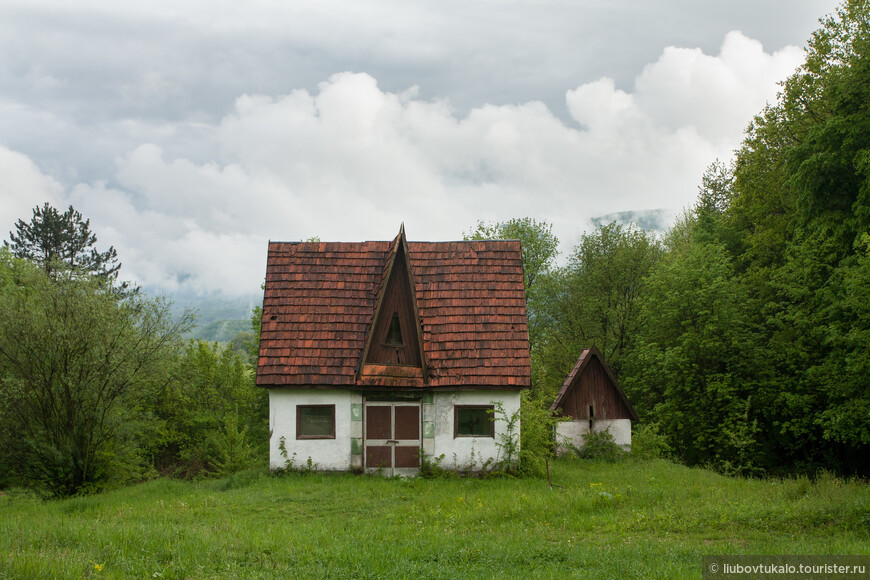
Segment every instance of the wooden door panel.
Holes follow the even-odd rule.
[[[394,407],[395,419],[395,439],[400,440],[420,440],[420,435],[419,424],[420,406],[397,406]]]
[[[403,474],[412,474],[420,467],[421,438],[420,420],[421,416],[421,405],[396,402],[374,402],[365,406],[365,468],[370,469],[390,469],[392,475],[398,474],[397,469]]]
[[[391,446],[366,446],[366,466],[370,468],[387,468],[391,467]]]
[[[392,438],[391,407],[387,406],[366,406],[366,439],[386,440]]]
[[[420,447],[419,446],[397,446],[395,449],[395,468],[417,468],[421,465],[419,461]]]

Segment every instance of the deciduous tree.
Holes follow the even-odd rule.
[[[645,277],[662,256],[662,247],[653,235],[637,228],[612,223],[601,226],[591,233],[583,235],[567,266],[556,271],[543,282],[539,290],[541,335],[538,356],[541,366],[540,378],[546,389],[553,390],[561,385],[583,348],[595,345],[602,353],[615,373],[620,373],[623,355],[638,328],[637,301],[643,291]]]
[[[118,477],[118,468],[129,468],[137,462],[129,428],[132,420],[130,399],[149,381],[161,380],[168,372],[168,366],[187,320],[173,321],[167,303],[138,296],[119,299],[104,278],[67,276],[51,278],[45,270],[25,260],[15,258],[3,247],[0,251],[0,417],[4,467],[16,482],[41,488],[50,495],[64,496],[94,489]]]

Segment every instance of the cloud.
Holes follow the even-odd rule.
[[[14,225],[18,219],[29,221],[33,208],[47,202],[63,210],[63,187],[54,179],[42,173],[33,161],[26,156],[0,145],[0,216],[0,227],[4,228],[0,237],[8,240],[8,231],[14,231]]]
[[[638,104],[656,123],[671,130],[691,126],[705,139],[713,142],[725,140],[731,143],[748,123],[752,115],[760,111],[766,103],[775,101],[778,86],[772,81],[786,79],[803,60],[803,51],[796,47],[786,47],[772,54],[765,53],[761,43],[745,36],[736,30],[727,34],[717,56],[705,55],[698,49],[667,47],[657,62],[646,66],[635,84]]]
[[[346,72],[332,75],[311,90],[299,88],[281,95],[243,94],[236,99],[233,110],[217,121],[148,128],[149,141],[136,143],[118,154],[112,174],[102,180],[82,182],[66,191],[21,155],[0,148],[0,163],[11,163],[28,191],[72,203],[90,218],[101,242],[115,245],[124,263],[123,271],[145,285],[239,294],[255,291],[262,280],[267,239],[300,239],[315,235],[324,240],[389,239],[403,221],[411,239],[455,239],[481,219],[498,221],[525,215],[552,223],[567,250],[596,216],[662,207],[674,213],[693,201],[703,169],[716,158],[727,158],[739,143],[746,122],[776,95],[776,84],[801,62],[801,52],[793,47],[767,54],[759,43],[738,32],[728,33],[717,55],[670,46],[640,72],[631,89],[621,89],[607,76],[566,91],[567,120],[540,101],[478,106],[461,115],[445,100],[425,100],[415,85],[400,91],[385,90],[371,74]],[[33,193],[11,211],[28,210],[37,194]]]
[[[186,160],[165,161],[158,146],[144,144],[119,161],[117,176],[123,188],[110,188],[104,183],[78,185],[70,193],[71,202],[92,219],[92,226],[100,242],[115,245],[122,260],[124,277],[149,286],[174,291],[184,288],[193,292],[238,295],[255,292],[263,277],[266,243],[256,224],[255,211],[249,211],[250,192],[269,192],[269,185],[248,175],[238,166],[219,167],[215,164],[196,165]]]

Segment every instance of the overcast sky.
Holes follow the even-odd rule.
[[[599,215],[660,208],[671,216],[693,202],[703,169],[716,159],[729,160],[750,118],[776,97],[778,84],[802,62],[806,40],[838,3],[825,0],[653,0],[424,1],[160,0],[129,2],[117,0],[0,0],[0,234],[5,239],[19,217],[29,221],[33,207],[47,201],[62,209],[71,203],[89,219],[102,248],[114,244],[124,265],[121,274],[149,287],[238,295],[256,292],[263,278],[267,241],[318,237],[327,242],[393,238],[403,221],[411,240],[457,240],[480,219],[491,221],[526,216],[549,222],[568,250]]]

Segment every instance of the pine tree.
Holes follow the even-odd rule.
[[[83,218],[82,214],[71,206],[63,214],[46,202],[42,207],[37,206],[33,210],[33,216],[29,224],[19,219],[15,226],[15,232],[10,232],[11,243],[4,242],[16,257],[27,259],[42,266],[48,274],[53,276],[62,271],[82,273],[115,282],[121,265],[118,261],[116,250],[111,246],[104,252],[100,252],[94,247],[98,239],[90,229],[90,221]],[[120,288],[125,289],[128,285],[124,283]]]

